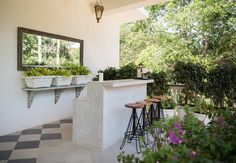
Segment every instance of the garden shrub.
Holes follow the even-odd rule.
[[[147,92],[149,96],[156,95],[162,95],[167,94],[169,87],[168,88],[168,83],[167,74],[164,72],[160,72],[158,73],[154,72],[152,73],[151,73],[149,77],[150,79],[154,79],[154,83],[152,83],[148,84],[147,91]]]
[[[175,83],[180,83],[185,85],[185,104],[188,104],[189,97],[190,91],[194,92],[196,94],[200,93],[203,94],[205,89],[207,72],[206,71],[204,67],[199,64],[195,64],[190,62],[186,63],[182,62],[176,62],[173,72],[173,79]]]
[[[142,153],[142,157],[137,157],[134,155],[126,155],[123,151],[117,158],[119,162],[127,163],[134,162],[138,163],[175,162],[195,162],[199,163],[212,162],[236,162],[236,123],[235,119],[236,115],[235,111],[233,111],[222,109],[218,109],[215,113],[214,119],[210,122],[209,126],[205,126],[203,122],[198,120],[191,112],[187,111],[187,113],[182,121],[177,118],[164,120],[164,119],[157,121],[154,126],[150,131],[154,136],[156,144],[154,148],[147,147]]]
[[[236,65],[234,64],[221,64],[209,71],[208,78],[206,94],[207,95],[212,98],[215,105],[223,107],[224,105],[224,101],[226,97],[229,99],[231,104],[236,101]]]

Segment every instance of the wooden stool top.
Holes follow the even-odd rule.
[[[167,96],[161,95],[159,96],[152,96],[152,98],[162,100],[167,100],[169,98]]]
[[[137,104],[150,105],[154,103],[150,101],[149,101],[138,101],[136,102]]]
[[[127,103],[129,104],[125,104],[125,107],[133,109],[140,109],[144,108],[145,105],[137,103]]]
[[[153,98],[147,98],[149,99],[145,99],[145,101],[155,103],[159,103],[161,100]]]

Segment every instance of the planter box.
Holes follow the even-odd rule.
[[[167,117],[173,118],[175,115],[175,109],[162,109],[164,113],[164,117],[166,118]]]
[[[83,84],[87,84],[90,80],[91,82],[91,76],[87,75],[76,75],[78,76],[74,76],[72,79],[71,85],[72,83],[72,85]]]
[[[49,87],[51,86],[53,78],[55,77],[53,76],[34,76],[30,77],[27,77],[23,80],[25,80],[26,87],[31,88],[36,88]]]
[[[193,113],[195,117],[199,119],[199,120],[204,122],[205,125],[207,125],[211,120],[212,119],[208,119],[210,118],[204,114],[197,113]]]
[[[57,76],[53,78],[52,82],[52,86],[64,86],[71,85],[72,76],[71,78],[71,76],[67,77],[63,76]]]
[[[183,120],[186,113],[185,114],[184,106],[177,106],[176,110],[177,108],[177,116],[181,119],[179,120]]]

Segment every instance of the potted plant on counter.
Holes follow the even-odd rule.
[[[164,117],[174,117],[175,113],[175,110],[176,104],[173,99],[174,98],[169,97],[165,100],[162,100],[161,103],[163,109],[164,115]]]
[[[50,70],[46,68],[31,68],[33,69],[28,69],[30,70],[25,71],[24,76],[25,76],[24,78],[26,86],[26,87],[31,88],[35,88],[50,87],[52,83],[52,81],[54,77],[51,73],[51,70]]]
[[[54,70],[50,70],[53,72],[51,73],[55,75],[55,77],[53,78],[52,85],[53,86],[64,86],[71,85],[72,76],[71,75],[71,71],[66,69],[56,69]]]
[[[81,84],[85,84],[92,80],[92,77],[89,75],[91,72],[88,67],[72,64],[68,66],[70,71],[71,71],[71,75],[73,75],[72,79],[72,83],[70,83],[74,85]]]

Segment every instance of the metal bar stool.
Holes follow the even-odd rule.
[[[125,107],[126,107],[133,110],[132,111],[128,125],[125,133],[124,136],[122,143],[120,147],[120,149],[124,149],[123,148],[126,142],[126,139],[128,143],[131,143],[132,140],[135,140],[136,144],[136,149],[137,153],[140,153],[141,151],[140,137],[142,136],[141,126],[139,122],[139,118],[136,109],[143,109],[144,107],[144,105],[142,104],[132,103],[130,103],[125,105]]]
[[[144,101],[139,101],[135,103],[140,104],[144,105],[144,106],[141,113],[139,117],[139,121],[141,125],[143,131],[144,131],[146,127],[150,126],[150,124],[148,118],[147,106],[149,106],[151,108],[153,104],[152,102]]]
[[[159,95],[161,96],[152,96],[152,98],[161,100],[162,101],[164,101],[168,99],[168,97],[164,95]],[[161,102],[157,105],[160,105],[158,106],[160,109],[160,118],[164,118],[164,113],[162,109],[163,109],[162,104],[161,106]]]
[[[154,121],[158,120],[159,118],[160,120],[160,104],[161,106],[160,101],[159,99],[149,98],[150,99],[145,99],[145,101],[149,102],[153,102],[151,103],[155,104],[155,108],[154,105],[151,106],[149,111],[148,114],[149,119],[150,123],[150,125],[152,125]]]
[[[141,126],[142,135],[144,138],[144,145],[147,146],[149,142],[149,138],[148,133],[149,135],[147,128],[150,127],[150,123],[148,118],[148,114],[147,110],[149,106],[149,108],[153,107],[153,103],[151,102],[143,101],[140,101],[136,102],[136,103],[144,105],[144,106],[139,117],[139,122]]]

